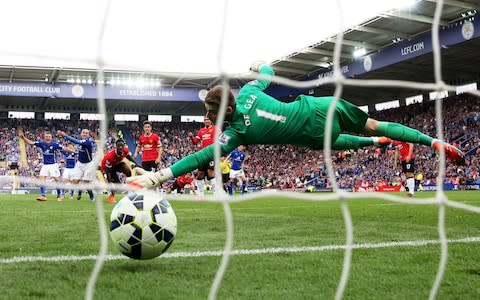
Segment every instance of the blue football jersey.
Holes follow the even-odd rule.
[[[55,152],[57,150],[63,150],[63,147],[56,142],[53,141],[48,144],[45,141],[41,140],[36,142],[33,144],[41,149],[42,149],[43,155],[43,162],[45,165],[52,164],[56,163]]]
[[[93,154],[94,140],[90,138],[79,140],[65,134],[65,138],[73,143],[80,145],[80,148],[78,152],[78,161],[82,163],[87,163],[91,162],[93,158]]]
[[[74,168],[77,160],[77,157],[76,153],[72,153],[64,150],[64,151],[61,152],[63,153],[65,160],[65,168],[71,169]]]
[[[230,155],[230,159],[232,163],[231,169],[234,170],[241,170],[243,166],[243,162],[245,158],[245,154],[242,152],[238,150],[233,150]]]

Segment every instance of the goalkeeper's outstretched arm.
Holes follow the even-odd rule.
[[[146,172],[140,176],[135,176],[127,178],[127,182],[132,185],[141,188],[153,188],[170,179],[194,170],[206,164],[214,159],[214,144],[213,144],[199,151],[187,156],[168,168],[162,169],[156,172]],[[241,138],[234,132],[228,129],[220,135],[220,150],[222,156],[229,153],[243,142]]]

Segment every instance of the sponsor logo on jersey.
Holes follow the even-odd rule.
[[[223,133],[221,133],[219,137],[219,144],[223,145],[227,145],[231,137],[228,136]]]

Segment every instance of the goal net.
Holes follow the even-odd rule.
[[[354,233],[348,203],[349,199],[376,198],[393,202],[411,205],[438,205],[438,237],[441,247],[441,253],[437,272],[432,284],[429,298],[434,299],[439,291],[446,269],[448,257],[448,247],[445,218],[445,208],[450,207],[480,213],[480,208],[448,199],[443,190],[443,180],[445,173],[445,153],[441,149],[437,173],[437,187],[435,197],[419,199],[410,199],[386,193],[354,193],[342,191],[337,184],[332,159],[332,147],[331,140],[333,119],[336,102],[341,97],[345,87],[351,86],[369,88],[398,87],[402,88],[429,91],[455,91],[457,86],[446,84],[442,79],[442,65],[439,37],[440,19],[444,5],[444,0],[436,0],[436,7],[431,30],[434,64],[433,70],[435,81],[428,83],[394,80],[347,79],[342,73],[340,60],[345,31],[352,25],[345,25],[344,4],[339,0],[335,2],[336,17],[339,21],[339,27],[335,29],[335,44],[333,52],[332,76],[319,78],[308,81],[298,81],[279,76],[268,78],[263,75],[230,73],[224,64],[225,58],[231,55],[225,41],[236,38],[229,35],[229,30],[237,21],[250,22],[252,18],[259,18],[268,11],[251,8],[250,15],[241,20],[235,19],[235,22],[229,22],[229,12],[233,1],[226,0],[216,3],[219,14],[215,22],[220,23],[217,39],[203,38],[194,42],[199,43],[218,43],[216,58],[217,82],[228,89],[231,79],[251,80],[258,77],[270,80],[279,85],[305,90],[327,85],[335,85],[334,100],[328,109],[324,143],[324,160],[333,193],[313,194],[280,191],[252,193],[240,198],[232,198],[223,192],[205,197],[205,201],[217,202],[222,204],[225,216],[226,228],[225,246],[222,255],[221,262],[212,283],[208,299],[215,299],[220,288],[233,251],[233,223],[231,204],[269,196],[284,197],[315,201],[340,201],[346,232],[344,250],[343,267],[336,292],[336,299],[342,299],[348,282],[351,269]],[[115,17],[115,2],[106,1],[104,7],[97,7],[103,14],[96,39],[95,60],[96,71],[98,113],[101,114],[99,136],[101,145],[105,145],[108,127],[106,102],[104,92],[106,58],[105,49],[110,34],[121,34],[109,28],[109,20]],[[107,256],[108,234],[105,225],[105,209],[102,201],[96,201],[96,205],[101,243],[85,294],[85,299],[93,299],[95,286]],[[20,182],[46,185],[51,188],[66,188],[104,190],[113,187],[118,190],[128,191],[130,187],[123,185],[107,185],[103,183],[96,183],[75,186],[53,183],[46,184],[35,179],[24,177],[0,177],[0,181],[10,181],[14,179]],[[180,69],[175,72],[145,67],[143,71],[156,73],[163,76],[178,77],[188,80],[212,74],[190,73]],[[443,141],[442,100],[436,99],[435,108],[437,138]],[[220,145],[215,142],[215,171],[217,183],[222,183],[220,167]],[[216,123],[223,124],[227,102],[226,91],[222,99]],[[170,196],[173,201],[197,201],[194,197]],[[108,68],[128,69],[130,65],[118,63],[109,63]],[[48,58],[48,54],[25,54],[25,56]],[[321,19],[320,15],[318,22],[319,27],[329,27]],[[98,158],[102,157],[104,147],[98,147]],[[480,97],[480,92],[474,90],[467,93]],[[77,58],[63,57],[68,61]],[[268,29],[259,27],[258,32]],[[216,142],[220,134],[217,130]],[[165,48],[170,44],[166,41]]]

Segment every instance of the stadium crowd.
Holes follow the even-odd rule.
[[[257,145],[246,147],[247,158],[244,165],[245,173],[251,185],[258,188],[303,189],[308,185],[329,188],[322,152],[293,146]],[[447,98],[443,103],[444,138],[468,154],[465,166],[456,166],[448,162],[445,177],[446,182],[480,183],[480,99],[464,94]],[[402,181],[401,165],[394,166],[394,150],[392,146],[382,148],[369,147],[355,151],[336,151],[333,158],[336,177],[340,187],[350,187],[366,182],[374,183],[381,182],[390,185],[400,185]],[[94,138],[98,128],[98,121],[83,121],[49,120],[41,121],[29,120],[25,122],[13,119],[3,120],[0,130],[0,164],[0,175],[5,175],[11,162],[19,162],[20,152],[16,129],[21,127],[28,138],[35,140],[42,137],[43,133],[48,130],[54,134],[60,129],[78,137],[82,128],[90,129]],[[188,136],[188,132],[195,132],[202,127],[202,123],[154,123],[154,132],[159,135],[164,151],[160,167],[168,167],[183,157],[198,150],[198,146],[193,144]],[[432,136],[436,136],[435,119],[435,100],[372,113],[372,117],[381,120],[395,121],[417,129]],[[429,147],[415,145],[415,153],[416,173],[423,173],[424,184],[435,183],[438,164],[438,155]],[[36,147],[26,147],[28,164],[19,163],[18,168],[19,174],[25,176],[36,176],[41,166],[41,154]],[[138,122],[126,122],[125,126],[128,132],[122,132],[123,136],[128,135],[136,141],[142,132],[142,125]],[[112,122],[108,135],[106,149],[109,149],[117,136],[116,126]]]

